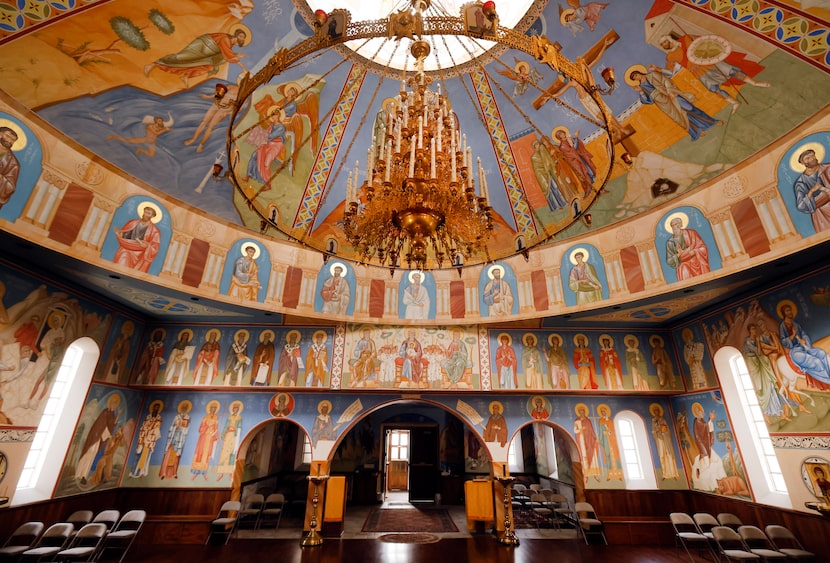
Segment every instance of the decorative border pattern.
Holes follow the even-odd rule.
[[[47,1],[43,0],[0,0],[0,44],[4,43],[13,38],[36,27],[49,23],[53,20],[67,16],[71,13],[90,7],[94,4],[102,4],[111,0],[51,0]]]
[[[688,4],[701,11],[765,39],[779,48],[813,64],[826,71],[830,71],[830,30],[825,22],[813,15],[768,1],[758,0],[672,0],[678,4]]]
[[[518,233],[533,239],[537,233],[532,214],[519,181],[519,174],[509,140],[508,134],[505,130],[493,93],[486,74],[483,69],[479,68],[471,71],[470,76],[474,84],[474,90],[483,114],[500,167],[500,172],[506,187]]]
[[[817,435],[782,435],[780,436],[771,436],[771,440],[774,448],[791,449],[828,450],[830,450],[830,436],[826,435],[819,436]]]
[[[366,73],[362,67],[353,65],[344,86],[344,90],[339,99],[339,103],[332,116],[330,124],[311,172],[294,221],[294,228],[310,228],[323,195],[328,176],[333,168],[333,164],[351,114],[357,96],[363,83]]]

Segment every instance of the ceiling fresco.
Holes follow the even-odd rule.
[[[49,14],[6,9],[0,57],[0,76],[5,90],[68,137],[140,181],[226,222],[247,227],[262,236],[290,237],[322,250],[335,241],[338,257],[356,259],[340,231],[350,174],[363,181],[375,123],[384,101],[399,95],[401,77],[415,71],[412,56],[393,63],[371,63],[345,46],[315,51],[258,89],[241,111],[234,137],[243,149],[228,162],[227,145],[230,107],[244,73],[261,71],[276,54],[314,36],[313,9],[333,10],[334,3],[224,1],[163,3],[116,0],[104,3],[54,4]],[[612,170],[603,130],[595,116],[597,108],[580,87],[526,53],[484,41],[472,42],[485,53],[451,71],[453,52],[468,50],[454,37],[430,38],[435,50],[449,53],[428,59],[434,70],[427,72],[447,96],[485,178],[496,224],[490,259],[516,254],[518,238],[525,247],[574,237],[622,221],[702,185],[758,151],[820,109],[827,90],[826,51],[819,48],[821,5],[802,13],[755,2],[748,21],[741,13],[719,10],[718,3],[675,3],[667,0],[575,4],[536,2],[512,17],[520,33],[549,38],[570,60],[585,59],[599,83],[602,69],[615,67],[618,87],[600,100],[614,114],[609,124],[616,160]],[[295,102],[294,136],[288,154],[272,165],[273,181],[244,181],[237,190],[226,176],[229,166],[245,171],[257,147],[243,135],[261,120],[264,106]],[[685,106],[656,102],[637,80],[671,76]],[[721,76],[703,73],[687,55],[696,48],[699,56],[718,59]],[[797,17],[806,47],[793,40],[792,17]],[[382,47],[406,52],[409,38]],[[379,9],[393,12],[404,5],[384,1]],[[753,27],[755,35],[736,31],[732,25]],[[458,17],[456,3],[447,3],[446,13]],[[634,157],[629,166],[619,159],[624,152]],[[777,27],[767,29],[770,16]]]

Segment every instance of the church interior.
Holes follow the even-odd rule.
[[[746,523],[785,525],[818,560],[830,559],[830,273],[826,258],[830,242],[830,2],[814,0],[608,0],[601,2],[414,0],[179,0],[59,0],[0,4],[0,515],[0,542],[25,521],[59,522],[74,510],[143,510],[147,514],[136,543],[148,561],[192,555],[220,561],[249,540],[276,542],[298,558],[346,537],[374,545],[372,517],[394,503],[461,515],[449,537],[429,536],[408,560],[435,558],[442,544],[485,536],[487,560],[542,561],[564,525],[573,532],[562,558],[576,561],[627,553],[631,560],[701,560],[679,546],[669,513],[733,513]],[[281,496],[275,533],[258,534],[258,525],[236,529],[228,547],[210,537],[223,502],[249,502],[252,495]],[[589,502],[604,527],[599,546],[579,534],[577,503]],[[563,495],[560,515],[533,511],[531,487]],[[248,557],[266,556],[271,544],[248,544]]]

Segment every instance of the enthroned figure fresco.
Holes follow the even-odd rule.
[[[777,168],[778,188],[787,207],[794,225],[800,234],[805,237],[830,229],[830,160],[827,155],[830,150],[830,133],[820,132],[805,137],[790,147],[782,157]]]
[[[399,288],[399,317],[404,319],[425,320],[435,318],[435,309],[433,296],[435,289],[434,279],[430,273],[417,270],[413,270],[402,276]]]
[[[354,273],[345,263],[338,261],[330,261],[325,263],[318,274],[315,297],[315,311],[337,315],[347,315],[352,313],[355,308],[351,298],[354,279]]]
[[[518,303],[515,298],[515,276],[509,267],[501,264],[495,264],[483,269],[479,281],[479,285],[481,293],[481,315],[487,317],[508,317],[518,312]]]
[[[270,260],[268,251],[264,246],[250,239],[245,239],[234,244],[227,254],[220,287],[220,293],[236,298],[242,302],[249,301],[263,301],[270,270]]]

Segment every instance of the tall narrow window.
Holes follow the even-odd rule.
[[[776,506],[792,508],[785,480],[772,444],[764,417],[759,404],[757,392],[743,356],[738,350],[732,347],[722,347],[715,355],[715,363],[726,403],[729,408],[732,426],[743,457],[745,470],[749,479],[756,501]]]
[[[13,500],[11,505],[18,505],[48,499],[57,480],[62,464],[53,461],[64,459],[71,440],[76,423],[82,409],[84,401],[99,355],[97,344],[91,338],[85,337],[72,343],[65,351],[57,374],[49,392],[41,419],[22,471]],[[50,459],[54,463],[46,463]]]
[[[622,460],[623,472],[627,489],[640,489],[657,488],[656,478],[653,469],[653,463],[651,459],[651,452],[644,422],[639,415],[631,411],[621,411],[614,417],[614,424],[618,446]]]

